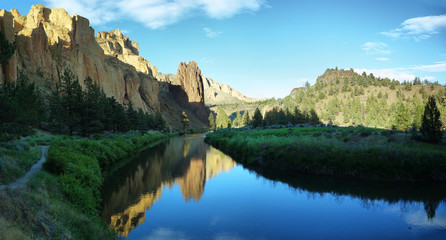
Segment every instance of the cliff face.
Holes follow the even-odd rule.
[[[85,78],[89,76],[106,92],[107,96],[113,96],[122,104],[127,104],[130,100],[134,106],[148,112],[161,111],[173,128],[181,126],[178,113],[183,108],[189,109],[191,113],[196,115],[199,120],[206,122],[207,117],[204,105],[202,75],[195,61],[188,64],[181,63],[176,75],[166,75],[159,73],[156,67],[139,55],[139,45],[122,34],[120,30],[108,32],[99,32],[95,38],[93,28],[90,27],[88,19],[76,15],[72,17],[63,9],[50,9],[40,5],[33,5],[28,15],[21,15],[14,8],[9,12],[5,10],[0,10],[0,29],[5,35],[8,40],[17,44],[17,51],[7,64],[0,69],[0,83],[16,81],[19,71],[27,74],[31,81],[37,81],[50,87],[56,82],[60,82],[60,75],[65,68],[70,68],[78,78],[82,86]],[[161,97],[171,106],[162,106],[159,99]],[[199,122],[194,127],[204,127]]]
[[[176,77],[167,76],[166,81],[170,83],[169,91],[179,105],[192,111],[197,117],[199,119],[204,122],[207,122],[207,114],[205,109],[204,100],[204,96],[203,77],[199,68],[196,62],[192,61],[187,64],[183,62],[179,65]]]
[[[15,56],[10,60],[6,74],[2,74],[0,82],[13,81],[17,78],[17,72],[27,73],[31,80],[39,78],[55,82],[60,80],[59,74],[66,68],[71,69],[79,78],[81,85],[86,77],[90,76],[96,83],[102,87],[108,96],[113,96],[122,104],[130,100],[136,107],[148,111],[159,111],[158,91],[158,83],[149,71],[139,72],[134,66],[114,57],[107,56],[97,42],[94,36],[94,31],[89,25],[89,20],[76,15],[72,17],[63,9],[50,9],[40,5],[34,5],[27,16],[20,15],[17,11],[12,9],[10,13],[4,10],[0,11],[0,24],[2,30],[10,41],[16,41],[17,49]]]
[[[232,88],[226,84],[221,84],[212,80],[211,78],[205,78],[203,82],[204,84],[204,95],[205,101],[208,106],[223,104],[230,104],[248,102],[254,102],[259,101],[266,100],[266,98],[259,99],[246,97],[241,93]]]

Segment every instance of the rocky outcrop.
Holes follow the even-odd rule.
[[[174,78],[170,77],[164,80],[169,83],[169,91],[172,95],[178,104],[184,108],[190,109],[197,117],[199,119],[204,122],[207,122],[207,115],[204,102],[204,96],[203,77],[199,68],[196,62],[192,61],[187,64],[183,62],[180,63],[177,72],[177,74]]]
[[[203,82],[204,84],[204,96],[206,105],[210,106],[222,104],[230,104],[246,102],[250,103],[258,101],[266,100],[266,98],[261,99],[251,98],[245,96],[241,93],[232,88],[226,84],[221,84],[212,80],[211,78],[204,78]]]
[[[40,5],[33,5],[27,16],[21,15],[14,9],[9,12],[2,10],[0,14],[0,27],[10,41],[15,41],[17,45],[16,55],[10,60],[6,72],[1,74],[0,82],[13,81],[17,78],[17,72],[26,72],[32,81],[38,79],[48,82],[60,82],[60,73],[66,68],[71,69],[79,78],[81,85],[86,77],[90,76],[96,84],[102,87],[108,96],[114,96],[121,105],[131,101],[135,107],[151,112],[160,110],[158,96],[159,90],[158,83],[153,73],[153,66],[138,56],[137,44],[125,38],[117,30],[115,36],[121,38],[123,43],[118,56],[109,54],[118,50],[117,46],[104,52],[94,35],[94,30],[90,27],[88,19],[76,15],[72,17],[63,9],[50,9]],[[110,34],[103,33],[105,39],[111,39]]]
[[[176,75],[159,73],[156,67],[139,55],[139,46],[137,42],[132,41],[119,30],[107,32],[99,32],[95,38],[93,28],[90,27],[89,20],[77,15],[71,16],[63,9],[50,9],[41,5],[33,5],[28,15],[21,15],[17,10],[13,9],[9,12],[5,10],[0,11],[0,29],[5,35],[8,40],[17,44],[17,50],[8,63],[3,65],[0,69],[0,83],[16,81],[19,71],[27,74],[31,81],[41,83],[49,90],[55,83],[60,81],[60,76],[65,68],[69,68],[79,79],[82,86],[84,79],[88,76],[104,90],[107,96],[113,96],[120,103],[125,105],[132,101],[133,106],[148,112],[161,112],[169,126],[177,129],[182,127],[180,113],[186,111],[191,120],[191,128],[203,128],[207,126],[201,122],[208,122],[204,102],[203,78],[200,70],[195,62],[181,63]]]

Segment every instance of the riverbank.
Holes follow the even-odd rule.
[[[249,166],[258,166],[282,169],[291,171],[338,177],[392,181],[446,181],[446,147],[442,145],[428,144],[415,141],[410,134],[389,130],[351,127],[345,128],[338,127],[334,128],[306,127],[304,128],[295,128],[248,130],[235,129],[221,130],[207,135],[205,141],[217,148],[230,155],[237,161]]]
[[[127,156],[140,151],[153,143],[167,138],[168,134],[149,133],[143,136],[136,134],[123,134],[108,136],[102,136],[95,140],[78,138],[74,139],[68,138],[53,141],[48,151],[48,157],[44,165],[45,171],[38,172],[30,179],[26,187],[13,190],[8,188],[0,192],[0,239],[115,239],[116,235],[99,216],[100,188],[106,171],[121,161],[125,161]]]

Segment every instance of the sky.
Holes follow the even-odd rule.
[[[164,73],[176,73],[180,62],[197,61],[203,75],[221,83],[225,83],[249,97],[267,97],[284,98],[293,88],[304,86],[307,81],[311,84],[328,68],[353,69],[358,72],[372,73],[376,76],[399,80],[412,80],[417,76],[424,79],[446,85],[446,1],[441,0],[297,0],[43,0],[0,0],[0,9],[16,8],[22,14],[27,14],[33,4],[41,4],[54,8],[64,8],[71,14],[77,14],[88,18],[96,32],[120,29],[133,40],[139,42],[140,54]]]

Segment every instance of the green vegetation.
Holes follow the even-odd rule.
[[[206,141],[232,156],[236,160],[248,165],[256,165],[333,176],[367,179],[417,181],[427,180],[434,181],[446,181],[446,148],[431,144],[417,142],[408,134],[393,130],[386,130],[367,128],[324,128],[306,127],[304,128],[288,128],[244,131],[236,129],[218,131],[207,135]]]
[[[32,127],[39,127],[40,122],[45,119],[45,109],[42,97],[33,83],[29,83],[27,78],[25,75],[21,74],[15,83],[5,83],[0,86],[0,141],[8,141],[16,138],[19,136],[26,136],[34,133]]]
[[[68,201],[63,193],[61,184],[57,181],[57,177],[44,171],[35,174],[30,180],[27,187],[14,190],[8,189],[0,192],[0,239],[114,239],[116,238],[113,232],[98,215],[87,215],[75,207]]]
[[[96,140],[86,139],[78,137],[60,136],[29,137],[22,139],[32,145],[38,142],[51,142],[47,159],[43,168],[49,172],[40,171],[28,183],[27,187],[14,190],[7,189],[0,192],[0,222],[12,227],[0,228],[1,232],[0,238],[14,239],[115,239],[115,235],[99,215],[100,190],[105,176],[128,162],[127,157],[158,141],[166,138],[167,134],[149,133],[143,135],[137,133],[118,134],[107,136],[95,135]]]
[[[0,185],[4,184],[8,184],[12,182],[25,175],[26,171],[36,162],[40,159],[41,155],[41,147],[36,145],[35,142],[31,142],[23,141],[15,140],[17,141],[3,142],[0,143]]]
[[[61,77],[63,82],[56,85],[49,99],[49,110],[50,112],[48,126],[48,130],[54,132],[72,135],[75,133],[86,136],[104,131],[126,132],[132,130],[146,131],[150,129],[163,130],[165,127],[165,122],[159,113],[152,114],[144,113],[141,109],[135,110],[130,101],[126,109],[112,97],[106,97],[105,93],[88,76],[85,80],[86,89],[83,92],[78,80],[69,69],[65,69]]]
[[[57,176],[58,181],[61,185],[62,191],[73,204],[87,214],[95,213],[100,199],[99,192],[102,182],[102,177],[105,173],[104,171],[114,166],[121,159],[147,146],[154,141],[167,137],[165,134],[147,134],[143,136],[137,135],[119,135],[110,137],[105,139],[84,141],[80,140],[67,140],[54,142],[49,149],[47,161],[44,164],[44,168],[49,172]]]
[[[219,128],[224,128],[231,127],[231,121],[223,108],[219,107],[217,116],[216,121],[216,127]]]
[[[379,78],[367,73],[358,74],[351,70],[327,69],[325,73],[317,78],[316,83],[312,86],[308,83],[303,87],[293,89],[289,95],[282,99],[272,99],[251,103],[228,104],[211,107],[211,111],[218,112],[217,108],[221,107],[230,115],[239,112],[248,112],[252,115],[257,107],[264,114],[274,108],[281,110],[285,113],[292,112],[297,108],[301,114],[310,116],[313,109],[313,117],[317,116],[322,123],[331,123],[339,126],[360,125],[364,126],[389,129],[394,127],[400,130],[407,130],[413,126],[421,128],[424,107],[430,95],[434,96],[440,113],[440,120],[446,123],[446,87],[439,84],[416,78],[412,81],[401,82],[385,78]]]
[[[427,141],[436,143],[440,142],[442,137],[442,133],[441,129],[442,127],[442,123],[440,120],[440,113],[437,107],[436,102],[434,97],[429,97],[428,103],[426,104],[424,113],[423,118],[421,132],[426,139]]]

